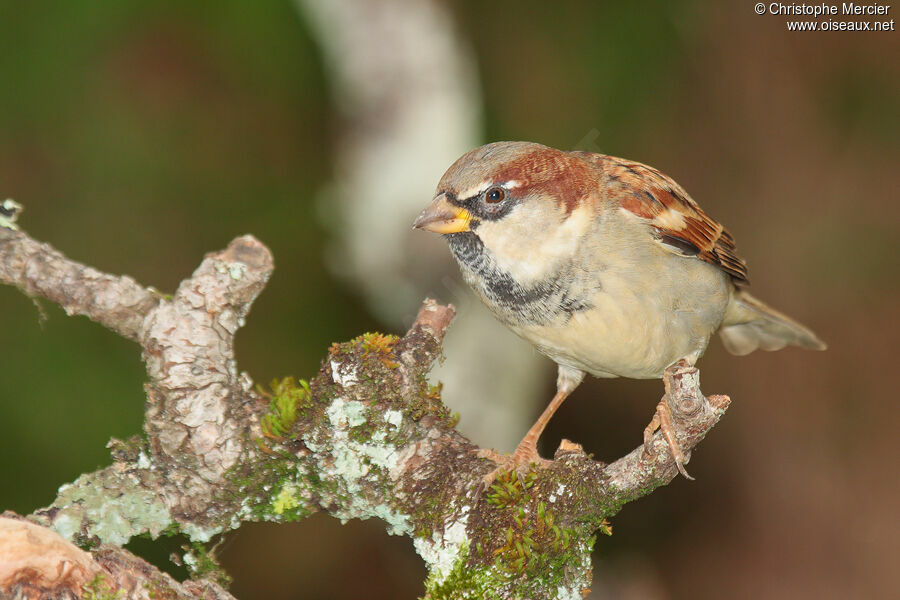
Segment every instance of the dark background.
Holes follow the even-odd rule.
[[[757,16],[749,2],[564,3],[451,1],[446,3],[475,54],[485,101],[484,140],[526,139],[568,149],[589,139],[596,149],[650,163],[676,178],[709,213],[729,226],[749,264],[754,293],[809,325],[831,345],[825,354],[790,350],[735,359],[714,342],[701,365],[706,392],[730,394],[735,403],[690,461],[695,483],[682,479],[627,507],[613,521],[615,536],[597,540],[595,598],[897,598],[899,480],[897,475],[898,231],[900,176],[900,41],[896,32],[787,33],[783,17]],[[210,252],[242,233],[253,233],[273,250],[278,268],[238,338],[239,364],[259,382],[287,374],[312,376],[329,344],[381,327],[351,290],[332,277],[322,264],[327,238],[315,215],[314,194],[330,178],[337,118],[329,99],[329,78],[301,15],[290,2],[3,2],[0,11],[0,194],[25,204],[22,227],[75,259],[169,292]],[[0,301],[0,508],[26,513],[51,502],[59,485],[109,462],[106,440],[140,433],[144,376],[137,347],[88,321],[3,287]],[[409,598],[421,594],[425,570],[407,539],[389,537],[377,521],[347,525],[320,515],[292,526],[250,525],[226,536],[220,553],[241,598]],[[581,387],[551,424],[544,442],[552,450],[564,435],[608,461],[635,446],[660,394],[659,381],[593,381]],[[160,559],[182,542],[134,542],[133,548]],[[422,189],[423,206],[434,190]]]

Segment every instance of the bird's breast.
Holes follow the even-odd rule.
[[[513,328],[519,335],[532,342],[540,351],[560,364],[583,370],[599,377],[659,378],[666,367],[683,358],[693,364],[704,352],[711,336],[721,323],[731,290],[725,276],[719,271],[699,261],[689,261],[672,256],[675,261],[663,274],[640,272],[621,273],[614,270],[599,274],[601,285],[595,294],[588,298],[590,309],[573,313],[569,319],[546,324],[533,324]]]
[[[639,269],[627,260],[596,261],[589,272],[577,262],[563,263],[542,278],[525,283],[503,270],[474,233],[448,235],[451,250],[459,263],[464,278],[497,318],[557,363],[588,372],[599,377],[659,378],[666,367],[684,357],[694,362],[705,350],[711,335],[720,325],[731,291],[727,278],[721,271],[705,263],[663,252],[649,260],[642,258]]]

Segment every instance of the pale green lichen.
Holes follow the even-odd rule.
[[[75,537],[80,531],[82,520],[79,516],[77,517],[67,513],[60,513],[53,522],[54,529],[64,538],[68,540],[74,540]]]
[[[390,535],[409,535],[412,531],[408,516],[399,512],[391,510],[387,505],[382,504],[378,504],[372,507],[372,516],[383,520],[387,526],[387,530]]]
[[[557,499],[563,497],[565,493],[566,489],[566,485],[559,483],[554,493],[550,494],[548,497],[548,501],[551,503],[555,503]]]
[[[246,264],[239,262],[232,262],[229,267],[229,274],[233,280],[238,280],[242,279],[246,272],[247,268]]]
[[[563,586],[558,586],[556,589],[556,600],[584,600],[584,595],[581,589],[577,589],[567,588]]]
[[[245,275],[247,270],[247,265],[243,263],[234,261],[223,261],[215,263],[215,267],[216,271],[223,274],[227,274],[235,281],[242,279]]]
[[[417,552],[427,564],[430,572],[430,578],[434,584],[441,584],[449,575],[462,554],[466,553],[469,543],[466,528],[469,514],[465,513],[460,519],[448,526],[442,531],[434,531],[431,537],[418,537],[414,539],[414,546]]]
[[[75,540],[83,533],[96,538],[101,542],[122,545],[135,535],[149,533],[154,539],[172,524],[172,516],[157,495],[145,489],[126,477],[105,471],[81,476],[72,484],[61,486],[54,506],[58,511],[53,521],[54,528],[66,539]],[[116,495],[109,494],[108,489],[116,489]]]
[[[190,522],[180,524],[181,532],[185,534],[191,542],[207,542],[212,539],[212,537],[224,531],[224,527],[220,526],[206,527]]]
[[[152,466],[152,462],[149,456],[142,449],[138,455],[136,466],[140,469],[148,469]]]
[[[351,427],[356,427],[366,423],[365,406],[363,403],[356,401],[348,401],[341,398],[336,398],[326,410],[326,414],[334,426],[344,426],[344,422]]]
[[[399,427],[401,425],[403,417],[402,412],[398,410],[387,410],[384,414],[384,418],[385,422],[395,427]]]
[[[334,493],[341,495],[340,509],[334,512],[334,516],[345,522],[353,518],[366,519],[374,516],[385,521],[391,534],[406,535],[412,531],[408,515],[394,509],[385,499],[367,492],[366,479],[372,469],[381,469],[386,477],[398,463],[399,455],[395,446],[388,441],[384,430],[376,429],[365,442],[351,439],[351,432],[371,424],[367,421],[371,415],[364,403],[336,397],[324,411],[330,425],[327,431],[320,430],[304,436],[303,442],[307,447],[321,456],[327,452],[332,460],[319,459],[317,464],[320,479],[335,482],[337,488]]]
[[[332,378],[334,382],[345,388],[351,387],[359,382],[358,374],[356,368],[350,364],[346,364],[333,360],[331,362],[332,374]]]
[[[581,559],[581,567],[577,572],[577,576],[571,579],[567,585],[558,585],[556,588],[556,598],[560,600],[582,600],[584,597],[584,591],[590,587],[591,559],[591,554],[593,547],[592,542],[579,542],[577,545],[577,554]],[[568,572],[574,574],[572,570]]]

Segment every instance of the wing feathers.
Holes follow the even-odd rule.
[[[608,197],[619,204],[623,209],[648,222],[661,242],[682,253],[695,256],[701,260],[717,266],[730,275],[736,283],[747,283],[747,268],[743,260],[737,255],[734,240],[724,227],[709,217],[675,181],[655,169],[643,164],[605,155],[586,152],[571,152],[576,156],[600,169],[606,176]],[[691,252],[689,248],[695,248],[697,252]]]

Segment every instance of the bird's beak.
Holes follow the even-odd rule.
[[[413,229],[420,229],[441,234],[447,234],[470,231],[469,224],[473,216],[466,210],[449,203],[445,194],[441,192],[432,202],[417,218],[413,224]]]

